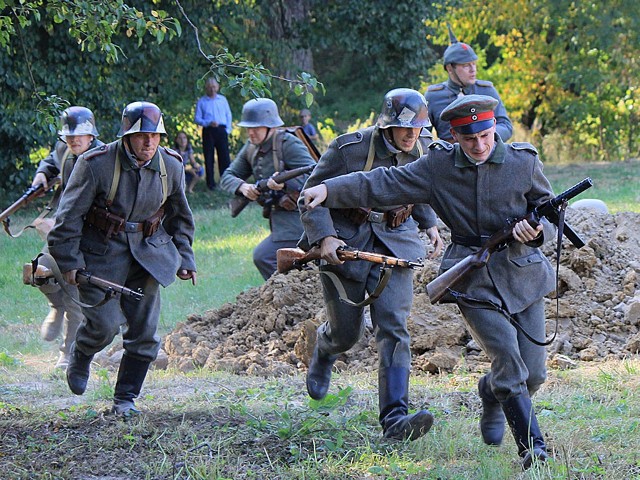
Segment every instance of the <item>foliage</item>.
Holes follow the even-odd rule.
[[[437,20],[427,24],[442,34],[431,39],[435,44],[446,45],[446,31],[443,20],[450,20],[458,39],[472,45],[479,57],[479,66],[487,69],[478,76],[494,81],[513,119],[532,130],[535,142],[549,133],[558,132],[570,141],[575,154],[579,152],[591,158],[609,160],[637,156],[640,150],[640,132],[637,126],[640,115],[640,94],[637,77],[640,40],[640,4],[632,0],[616,0],[610,3],[536,0],[488,1],[472,1],[444,0],[439,7],[443,10]],[[464,3],[464,15],[458,14]]]

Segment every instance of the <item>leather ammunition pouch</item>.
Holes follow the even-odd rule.
[[[293,211],[297,210],[297,203],[300,192],[293,191],[284,194],[278,201],[278,207],[284,210],[289,211]]]
[[[153,215],[143,222],[127,222],[124,218],[114,214],[103,208],[93,205],[85,217],[85,222],[92,227],[104,233],[107,239],[122,232],[130,233],[143,232],[144,237],[152,236],[158,229],[164,215],[164,208],[162,207]]]
[[[385,212],[380,212],[367,208],[360,207],[356,208],[346,209],[343,211],[343,215],[354,224],[361,225],[368,221],[372,223],[386,223],[388,227],[395,228],[399,226],[408,219],[412,212],[413,204],[401,206]]]

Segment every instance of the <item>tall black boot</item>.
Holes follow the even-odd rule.
[[[71,345],[69,363],[66,372],[67,382],[70,389],[75,395],[82,395],[86,389],[90,373],[90,365],[94,355],[86,355],[78,350],[74,341]]]
[[[113,412],[119,415],[128,416],[139,413],[135,407],[134,400],[139,395],[148,370],[150,365],[150,361],[142,361],[125,354],[124,353],[119,368],[117,381],[114,392],[114,401]]]
[[[322,400],[326,395],[329,388],[333,365],[337,359],[336,355],[323,354],[319,350],[317,340],[308,369],[306,381],[307,390],[310,397],[316,400]]]
[[[482,401],[482,415],[480,421],[480,429],[484,443],[488,445],[501,445],[505,430],[505,425],[506,419],[501,405],[493,393],[486,376],[483,376],[478,383],[478,389],[479,395]]]
[[[379,370],[379,420],[383,430],[383,436],[390,439],[403,440],[415,440],[428,432],[433,424],[434,416],[427,410],[421,410],[408,416],[408,393],[409,369],[401,367],[390,367]]]
[[[523,469],[528,469],[536,459],[543,462],[548,458],[543,436],[540,430],[530,397],[528,393],[524,393],[508,399],[502,403],[503,410],[512,432],[518,448],[518,454],[523,459],[522,464]]]

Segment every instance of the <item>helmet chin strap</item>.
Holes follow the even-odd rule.
[[[455,64],[450,64],[451,66],[451,70],[452,70],[451,74],[454,78],[454,82],[458,84],[461,88],[461,92],[464,93],[462,90],[467,86],[463,83],[458,75],[454,66],[453,65]]]
[[[390,134],[390,130],[392,127],[386,129],[382,129],[384,138],[397,150],[400,151],[402,150],[398,147],[393,138],[393,135]]]
[[[131,145],[129,135],[125,135],[124,139],[126,148],[131,157],[135,160],[134,161],[138,162],[138,158],[133,149]]]

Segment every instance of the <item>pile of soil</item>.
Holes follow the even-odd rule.
[[[577,249],[565,238],[559,267],[558,310],[558,336],[548,348],[551,364],[569,366],[577,361],[597,361],[627,357],[640,351],[640,214],[626,212],[613,215],[592,210],[568,208],[567,220],[585,241],[584,248]],[[275,275],[263,285],[240,294],[234,303],[225,304],[219,309],[191,315],[164,339],[169,365],[184,371],[202,367],[256,375],[285,375],[306,368],[314,345],[316,328],[325,318],[318,274],[306,271]],[[489,362],[468,333],[456,305],[431,305],[423,287],[436,276],[440,260],[427,260],[423,269],[414,276],[414,302],[408,325],[412,337],[413,369],[428,372],[451,372],[458,368],[474,371],[484,370]],[[358,371],[373,370],[377,365],[377,354],[372,329],[368,328],[362,340],[339,359],[335,367]],[[547,333],[551,336],[556,326],[556,299],[551,295],[546,299]],[[543,250],[555,267],[555,242],[548,242]],[[448,242],[448,231],[444,227],[440,230],[444,240]]]

